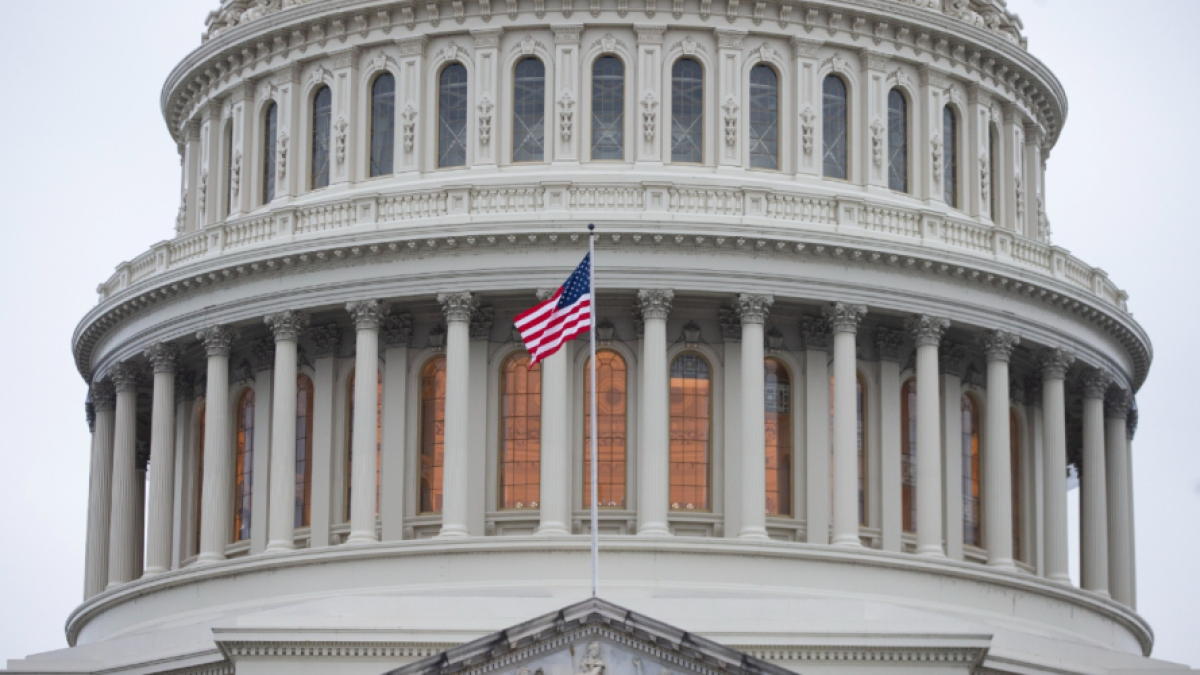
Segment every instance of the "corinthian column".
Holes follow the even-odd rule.
[[[568,389],[570,343],[542,362],[541,434],[540,457],[540,523],[536,533],[549,536],[569,535],[571,472],[570,468],[571,440],[568,425],[569,413],[568,402],[570,393]],[[537,294],[539,301],[546,301],[556,293],[556,289],[540,289]]]
[[[638,303],[644,324],[641,428],[642,434],[640,445],[638,472],[638,534],[642,536],[668,536],[669,474],[669,430],[670,420],[669,397],[669,376],[666,355],[666,322],[674,295],[672,290],[639,290]]]
[[[444,293],[437,296],[447,319],[446,362],[445,425],[443,467],[443,502],[442,527],[439,537],[468,537],[469,472],[468,455],[470,323],[477,304],[471,293]]]
[[[765,526],[766,507],[765,420],[764,322],[774,300],[772,295],[741,294],[736,302],[742,330],[741,351],[741,373],[742,509],[741,528],[738,537],[767,540],[768,536]]]
[[[225,560],[225,549],[232,532],[232,507],[233,463],[231,443],[232,439],[229,392],[229,358],[236,332],[228,326],[216,325],[198,333],[196,338],[203,342],[207,356],[205,419],[201,505],[201,525],[200,550],[195,564],[206,564]]]
[[[1012,546],[1012,498],[1011,447],[1009,409],[1009,359],[1014,348],[1019,342],[1019,337],[1011,333],[997,330],[986,332],[982,341],[987,357],[987,401],[983,455],[984,464],[983,469],[985,506],[984,511],[984,529],[989,567],[1015,570]]]
[[[136,558],[135,547],[139,535],[134,531],[138,520],[138,498],[136,456],[136,414],[138,370],[133,363],[123,362],[115,365],[110,374],[116,390],[116,403],[111,510],[109,543],[108,584],[109,588],[133,581]]]
[[[1083,458],[1081,476],[1081,588],[1106,596],[1109,595],[1108,544],[1107,483],[1105,456],[1104,398],[1113,377],[1108,372],[1093,368],[1084,373],[1080,382],[1083,392]]]
[[[917,492],[917,555],[945,557],[942,541],[941,436],[939,428],[938,347],[942,336],[950,324],[948,319],[922,315],[907,319],[906,326],[913,336],[916,346],[917,428],[916,432]]]
[[[834,374],[833,409],[833,545],[861,547],[859,535],[858,456],[856,345],[856,334],[859,324],[867,311],[866,306],[841,303],[834,303],[823,310],[833,336],[833,364]]]
[[[152,365],[154,374],[150,450],[151,459],[149,485],[150,501],[148,511],[146,562],[143,577],[164,573],[170,569],[173,524],[175,463],[175,377],[178,365],[179,347],[170,343],[158,343],[150,347],[144,354]]]
[[[95,415],[95,425],[92,437],[92,445],[85,564],[85,599],[90,598],[104,590],[108,580],[109,535],[111,515],[114,417],[116,395],[112,382],[98,381],[92,384],[91,398]]]
[[[1132,533],[1129,526],[1132,500],[1129,490],[1129,460],[1127,430],[1127,419],[1130,407],[1131,397],[1128,391],[1113,387],[1105,398],[1105,440],[1108,504],[1108,538],[1109,590],[1113,599],[1132,608],[1133,600],[1132,549]]]
[[[1067,370],[1076,357],[1065,349],[1052,348],[1041,351],[1037,356],[1042,375],[1042,394],[1044,445],[1044,552],[1045,576],[1050,580],[1069,584],[1068,532],[1066,488],[1067,473],[1064,381]]]
[[[376,426],[378,411],[378,340],[382,314],[382,304],[374,299],[348,303],[346,307],[356,324],[356,346],[353,423],[352,456],[351,464],[350,533],[346,543],[353,544],[372,543],[378,541],[375,528],[377,508],[376,480],[377,474],[377,440]]]
[[[266,316],[264,320],[273,332],[275,345],[274,354],[273,410],[270,461],[268,542],[266,552],[284,551],[294,549],[297,409],[297,346],[300,333],[310,323],[307,313],[289,310]]]

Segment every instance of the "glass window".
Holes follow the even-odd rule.
[[[330,178],[330,148],[332,97],[330,87],[321,87],[313,98],[312,111],[312,135],[310,185],[312,189],[322,188],[328,186]]]
[[[751,69],[750,78],[750,167],[773,169],[779,169],[778,144],[779,95],[778,77],[774,69],[766,64],[758,64]]]
[[[997,190],[999,155],[999,147],[995,127],[989,127],[989,157],[990,163],[989,174],[990,214],[991,217],[994,222],[998,220],[998,211],[999,195]]]
[[[792,434],[790,396],[790,376],[785,366],[776,359],[766,359],[765,364],[765,420],[766,478],[766,514],[771,515],[791,516],[792,512]]]
[[[692,59],[684,58],[676,61],[672,68],[672,121],[671,158],[672,162],[691,163],[701,163],[703,159],[704,92],[703,71],[699,63]]]
[[[537,509],[540,498],[541,381],[541,363],[529,367],[530,357],[526,354],[515,354],[506,360],[502,369],[501,413],[500,504],[501,509]]]
[[[624,126],[624,65],[617,57],[605,56],[596,60],[593,66],[592,79],[592,149],[591,156],[593,160],[623,160]]]
[[[848,179],[848,94],[845,82],[839,76],[831,75],[825,78],[823,85],[823,176],[831,178]]]
[[[709,495],[711,436],[711,372],[707,361],[697,354],[687,353],[676,357],[671,366],[670,377],[670,436],[669,445],[670,467],[669,507],[678,510],[706,510],[710,508]]]
[[[945,200],[948,205],[957,208],[959,204],[958,193],[958,126],[957,115],[950,106],[945,106],[944,111],[944,176]]]
[[[597,476],[599,508],[626,508],[626,444],[628,403],[627,394],[627,372],[625,360],[615,351],[604,350],[597,353],[596,359],[597,387],[597,454],[599,458]],[[584,446],[583,507],[591,508],[591,372],[589,359],[584,372]]]
[[[446,356],[440,355],[428,362],[422,372],[420,409],[420,513],[441,513],[443,508],[443,482],[445,418],[446,372]]]
[[[255,403],[253,390],[246,390],[240,398],[237,407],[235,460],[234,521],[234,542],[249,539],[251,532],[254,438],[254,413]]]
[[[355,387],[355,373],[351,373],[347,385],[347,435],[344,486],[344,518],[348,523],[351,513],[352,471],[354,425]],[[382,372],[377,372],[377,417],[375,433],[377,442],[376,455],[376,513],[379,513],[379,501],[381,466],[382,418],[383,388]]]
[[[981,515],[980,448],[980,424],[979,407],[971,395],[963,395],[961,402],[961,436],[964,545],[981,546]]]
[[[902,510],[903,532],[916,532],[916,478],[917,464],[916,421],[917,407],[916,384],[915,379],[909,379],[903,386],[901,395],[902,449]]]
[[[372,85],[371,116],[370,177],[390,175],[394,170],[395,124],[395,78],[389,73],[384,73],[376,77]]]
[[[268,204],[274,199],[276,184],[276,151],[278,127],[278,109],[276,104],[272,102],[268,106],[264,114],[264,124],[262,168],[263,172],[262,195],[262,205]]]
[[[513,162],[535,162],[544,160],[545,110],[545,67],[541,60],[532,57],[523,59],[517,63],[514,73],[513,128]]]
[[[459,63],[452,63],[442,70],[439,81],[438,111],[439,116],[438,153],[438,166],[443,168],[462,166],[466,164],[467,143],[468,89],[468,81],[466,67]]]
[[[294,527],[309,527],[311,522],[312,455],[314,391],[312,381],[308,376],[302,374],[297,377],[297,402],[295,464],[295,510]]]
[[[888,177],[890,189],[901,192],[909,192],[908,172],[908,103],[904,94],[898,89],[892,89],[888,96]]]
[[[1012,515],[1012,547],[1014,560],[1022,560],[1021,531],[1021,447],[1021,434],[1020,424],[1015,411],[1010,410],[1010,444]]]

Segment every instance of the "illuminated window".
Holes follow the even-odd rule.
[[[235,463],[234,518],[234,541],[249,539],[251,532],[254,439],[254,419],[255,399],[253,390],[247,390],[242,394],[237,405]]]
[[[322,188],[328,186],[330,178],[330,150],[332,97],[330,88],[326,86],[320,88],[314,96],[312,106],[312,128],[310,174],[310,185],[312,189]]]
[[[678,510],[710,510],[709,494],[711,437],[711,373],[707,360],[695,353],[686,353],[676,357],[671,366],[670,375],[670,478],[669,499],[671,508]]]
[[[943,113],[944,139],[944,178],[945,200],[948,205],[957,208],[959,204],[958,175],[958,122],[956,112],[949,106],[945,106]]]
[[[626,362],[616,351],[602,350],[597,353],[596,371],[597,375],[597,452],[599,459],[597,475],[600,508],[626,508],[626,463],[627,415],[628,411]],[[591,373],[589,358],[584,371],[584,452],[583,507],[591,508]]]
[[[276,190],[276,152],[278,128],[278,109],[276,104],[273,102],[268,105],[264,114],[264,123],[262,167],[263,176],[262,189],[262,205],[268,204],[274,199]]]
[[[370,177],[389,175],[393,173],[394,167],[395,123],[395,77],[389,73],[383,73],[376,77],[372,85],[371,102]]]
[[[961,401],[961,437],[964,545],[981,546],[981,502],[980,459],[980,420],[979,407],[971,395],[963,395]]]
[[[917,426],[917,394],[915,379],[909,379],[903,386],[901,395],[902,449],[902,511],[903,531],[908,532],[916,532],[916,513],[917,505],[916,492],[917,446],[916,432]]]
[[[308,527],[311,523],[312,456],[314,388],[311,379],[306,375],[300,374],[297,379],[297,401],[295,463],[295,510],[294,527]]]
[[[623,160],[624,140],[624,65],[618,58],[611,56],[604,56],[595,61],[592,72],[592,135],[591,156],[592,160]]]
[[[439,355],[427,363],[422,372],[420,407],[420,513],[441,513],[443,508],[443,479],[445,424],[446,356]]]
[[[909,189],[908,168],[908,131],[909,127],[908,116],[908,100],[899,89],[892,89],[888,96],[888,173],[889,189],[907,193]]]
[[[452,63],[442,70],[439,81],[438,116],[438,167],[442,168],[464,166],[466,162],[467,146],[468,88],[468,80],[466,67],[459,63]]]
[[[765,420],[766,514],[771,515],[791,516],[792,512],[792,431],[790,397],[790,376],[783,364],[776,359],[767,359],[764,364],[765,370]]]
[[[779,94],[778,75],[772,67],[760,63],[752,68],[750,74],[750,108],[749,121],[750,143],[750,167],[772,169],[779,169],[778,133],[779,125]]]
[[[351,510],[353,442],[354,432],[355,382],[355,373],[351,373],[347,385],[347,433],[344,490],[344,515],[346,522],[350,520]],[[381,466],[382,422],[383,384],[381,371],[377,375],[377,385],[376,448],[376,493],[375,508],[377,515],[379,511],[379,501]]]
[[[830,75],[825,78],[823,85],[823,174],[827,178],[848,179],[848,94],[845,82],[838,76]]]
[[[676,61],[672,68],[672,116],[671,161],[683,163],[701,163],[703,159],[704,92],[703,71],[699,63],[692,59],[684,58]]]
[[[1010,410],[1010,447],[1012,507],[1012,536],[1013,556],[1015,560],[1022,560],[1021,533],[1021,458],[1020,454],[1021,444],[1021,433],[1020,424],[1015,411]]]
[[[534,509],[538,507],[540,498],[541,380],[541,363],[529,367],[529,355],[521,353],[509,357],[504,363],[502,369],[501,411],[500,504],[501,509]]]
[[[544,160],[545,122],[545,96],[546,86],[544,65],[540,59],[529,57],[518,62],[514,71],[513,126],[513,162],[538,162]]]

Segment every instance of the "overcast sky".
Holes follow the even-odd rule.
[[[96,302],[95,288],[117,265],[171,235],[178,203],[179,159],[159,113],[159,90],[170,69],[198,43],[205,16],[218,0],[1,1],[0,52],[8,94],[0,108],[0,129],[7,129],[0,171],[0,205],[10,253],[0,271],[0,312],[0,359],[9,384],[0,391],[0,424],[9,438],[0,451],[0,661],[65,646],[62,624],[81,598],[89,445],[83,407],[85,386],[75,370],[68,343],[77,322]],[[1184,202],[1200,192],[1200,135],[1196,121],[1196,68],[1200,63],[1194,28],[1200,21],[1200,1],[1176,0],[1123,0],[1008,0],[1024,20],[1031,50],[1059,76],[1070,98],[1069,120],[1049,163],[1047,204],[1056,243],[1105,270],[1131,295],[1130,306],[1155,343],[1155,357],[1149,380],[1137,397],[1142,417],[1134,447],[1135,495],[1140,610],[1157,633],[1156,657],[1200,666],[1196,619],[1200,611],[1200,455],[1188,426],[1197,420],[1199,314],[1194,279],[1199,222]]]

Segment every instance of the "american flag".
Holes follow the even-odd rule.
[[[516,317],[515,324],[521,335],[527,350],[531,356],[530,367],[558,351],[565,342],[587,332],[591,326],[591,299],[590,274],[591,256],[589,252],[564,284],[551,298],[535,306]]]

